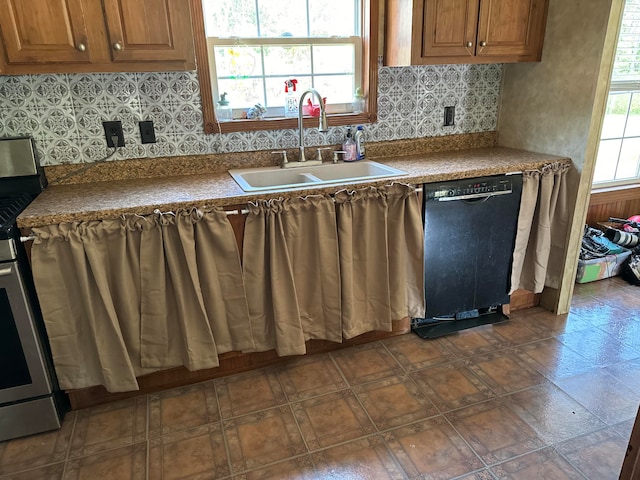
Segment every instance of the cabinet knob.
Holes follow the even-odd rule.
[[[123,47],[121,46],[123,45],[119,42],[117,42],[113,44],[113,49],[116,51],[121,51]]]
[[[479,43],[480,47],[485,47],[487,46],[487,42],[486,41],[482,41]]]
[[[466,45],[468,49],[469,48],[472,48],[473,46],[473,42],[469,41],[468,41]]]
[[[79,43],[77,46],[77,50],[81,52],[87,51],[86,50],[86,45],[83,43]]]

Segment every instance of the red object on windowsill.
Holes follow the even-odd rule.
[[[320,108],[319,104],[313,104],[310,98],[308,98],[307,101],[307,105],[303,106],[303,116],[319,117],[320,115]],[[326,108],[326,104],[327,98],[323,97],[323,101]]]

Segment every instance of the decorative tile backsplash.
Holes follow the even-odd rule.
[[[102,124],[103,120],[122,120],[126,144],[112,159],[121,159],[292,148],[298,144],[297,130],[258,131],[208,135],[204,133],[197,72],[57,74],[12,76],[0,76],[0,137],[30,135],[34,137],[43,165],[92,162],[105,158],[112,151],[106,147]],[[367,141],[379,141],[491,131],[496,129],[502,70],[502,65],[443,65],[392,68],[379,67],[378,108],[378,122],[364,127]],[[313,129],[306,129],[307,145],[333,145],[341,143],[346,132],[346,127],[333,127],[325,134]],[[158,143],[141,145],[138,124],[140,120],[153,120]],[[443,127],[444,106],[455,105],[456,125]]]

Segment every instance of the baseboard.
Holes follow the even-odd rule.
[[[509,312],[513,312],[519,310],[521,310],[538,306],[540,304],[541,294],[536,294],[530,291],[522,289],[514,291],[510,297]]]

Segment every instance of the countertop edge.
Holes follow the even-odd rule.
[[[55,185],[48,188],[18,217],[18,228],[25,229],[55,224],[113,219],[127,214],[150,215],[156,208],[163,212],[198,207],[227,207],[246,204],[255,200],[319,194],[331,194],[346,188],[361,188],[387,185],[391,183],[423,184],[494,175],[538,169],[547,164],[558,162],[571,164],[571,160],[565,157],[500,147],[485,148],[410,155],[393,158],[369,158],[377,162],[387,164],[408,172],[405,176],[341,184],[334,184],[304,188],[244,192],[227,173],[191,175],[150,179],[121,180],[107,183],[112,186],[114,196],[120,194],[119,201],[127,196],[121,192],[138,192],[138,186],[151,190],[174,185],[187,185],[207,181],[219,187],[225,194],[212,193],[210,197],[191,198],[188,193],[176,195],[176,199],[150,203],[130,201],[128,205],[115,208],[89,208],[80,211],[73,202],[84,188],[87,198],[98,184]]]

